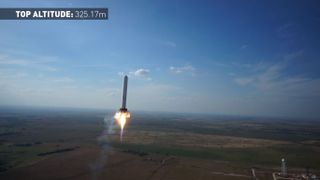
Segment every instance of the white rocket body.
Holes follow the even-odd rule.
[[[123,87],[122,101],[122,105],[120,109],[121,112],[126,112],[127,110],[126,106],[127,96],[128,79],[128,77],[126,76],[124,76]]]

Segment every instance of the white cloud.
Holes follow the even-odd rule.
[[[237,84],[242,85],[243,85],[243,86],[248,84],[252,82],[254,79],[250,77],[243,77],[241,78],[236,78],[234,79]]]
[[[150,71],[151,70],[145,69],[141,69],[143,68],[139,69],[133,72],[130,72],[134,75],[140,77],[145,77],[149,75]]]
[[[262,66],[260,65],[262,64],[257,64],[251,68],[255,73],[246,76],[240,77],[235,77],[234,80],[237,84],[242,85],[251,85],[261,89],[266,89],[271,87],[274,86],[275,83],[279,81],[280,76],[281,78],[281,74],[280,70],[284,67],[279,64],[272,65],[268,67]]]
[[[253,114],[271,116],[279,116],[300,118],[301,117],[314,118],[319,116],[317,108],[320,104],[320,78],[313,78],[298,74],[289,74],[288,68],[290,67],[285,58],[284,61],[274,64],[260,63],[251,65],[251,68],[241,67],[242,68],[233,78],[234,82],[239,85],[246,88],[244,92],[241,93],[241,96],[236,96],[236,101],[228,104],[229,106],[249,114]]]
[[[54,106],[77,107],[105,107],[114,108],[118,107],[119,97],[121,97],[120,88],[92,86],[85,86],[78,84],[72,79],[68,77],[55,78],[44,76],[36,76],[25,74],[16,70],[0,69],[0,97],[1,101],[0,104],[7,105],[17,105]]]
[[[165,41],[161,43],[168,47],[174,48],[178,46],[177,45],[175,42],[171,41]]]
[[[299,25],[295,23],[289,23],[291,22],[287,23],[286,23],[279,27],[278,27],[276,31],[279,37],[282,38],[286,39],[291,38],[292,38],[298,35],[298,33]]]
[[[180,67],[175,67],[173,66],[169,67],[169,69],[172,73],[176,74],[189,73],[194,76],[195,74],[196,69],[192,66],[191,65],[188,65]]]
[[[243,44],[240,48],[241,49],[245,49],[249,46],[247,44]]]
[[[253,65],[249,63],[245,63],[231,62],[231,65],[235,67],[242,68],[252,68]]]
[[[19,58],[11,56],[4,54],[0,54],[0,65],[13,66],[19,66],[31,68],[39,70],[50,71],[57,71],[57,69],[49,64],[56,61],[56,57],[38,56],[31,56],[27,58]]]
[[[305,50],[297,50],[299,51],[292,52],[284,55],[284,59],[287,60],[292,60],[297,58],[303,55],[304,51]]]
[[[278,97],[275,95],[280,95],[284,97],[293,96],[307,97],[314,96],[320,96],[320,83],[320,79],[307,78],[301,75],[289,76],[285,74],[285,70],[287,67],[287,65],[283,63],[279,63],[271,65],[267,66],[267,65],[262,66],[257,64],[253,71],[246,76],[238,76],[233,79],[238,84],[242,86],[248,86],[253,87],[257,89],[266,94],[270,94],[274,97]],[[314,93],[318,91],[319,93]]]
[[[9,59],[8,56],[3,56],[1,57],[0,58],[0,64],[5,65],[14,65],[25,66],[30,65],[35,63],[33,62],[20,59]]]
[[[63,83],[70,83],[74,82],[74,79],[73,79],[69,77],[61,77],[63,78],[58,78],[54,80],[54,82]]]
[[[126,74],[123,72],[118,72],[118,74],[121,78],[122,77]]]
[[[131,77],[143,78],[149,80],[151,80],[150,74],[150,70],[148,69],[147,69],[142,68],[138,69],[134,71],[130,71],[129,74]]]
[[[128,100],[130,107],[134,107],[140,109],[154,109],[168,111],[179,111],[185,107],[183,104],[185,101],[183,102],[175,100],[175,101],[170,100],[170,98],[175,97],[178,92],[180,92],[184,91],[184,90],[174,85],[157,83],[149,83],[139,86],[131,87],[128,95],[129,99]]]
[[[25,72],[19,72],[15,70],[11,69],[0,69],[0,80],[3,79],[23,78],[29,76],[29,74]]]

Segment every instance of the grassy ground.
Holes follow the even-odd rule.
[[[216,116],[203,116],[171,114],[137,113],[132,113],[133,115],[125,129],[124,142],[120,144],[117,126],[113,134],[106,137],[112,146],[123,151],[127,150],[148,153],[217,160],[233,162],[244,167],[259,166],[278,167],[281,158],[285,157],[291,167],[303,168],[307,166],[316,169],[320,169],[320,142],[320,122],[310,121],[279,120]],[[38,154],[66,148],[81,147],[98,143],[97,139],[104,129],[103,119],[106,112],[87,110],[34,110],[32,111],[0,111],[0,170],[3,171],[35,162],[43,159]]]
[[[310,148],[284,147],[255,148],[222,148],[200,149],[189,149],[178,147],[168,147],[155,145],[135,144],[129,144],[113,143],[113,146],[119,148],[123,150],[129,150],[138,152],[143,153],[153,153],[157,154],[178,156],[208,159],[225,161],[229,161],[235,163],[244,167],[259,166],[263,166],[270,167],[279,166],[279,161],[282,157],[286,158],[291,167],[303,168],[304,167],[312,167],[316,169],[320,169],[320,157],[315,155],[320,152]]]

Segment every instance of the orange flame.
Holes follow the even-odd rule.
[[[121,111],[117,112],[114,116],[114,117],[117,121],[121,128],[120,139],[122,143],[123,130],[125,126],[127,119],[131,118],[130,117],[130,113],[128,112],[122,112]]]

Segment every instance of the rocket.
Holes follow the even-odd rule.
[[[127,93],[128,79],[127,75],[124,76],[123,87],[122,101],[122,105],[119,111],[122,112],[127,112],[126,103],[127,97]]]
[[[126,107],[127,94],[128,78],[127,76],[124,76],[123,87],[122,101],[122,105],[118,112],[115,113],[114,117],[117,121],[121,128],[120,135],[120,139],[122,143],[123,131],[126,123],[130,118],[130,114]]]

